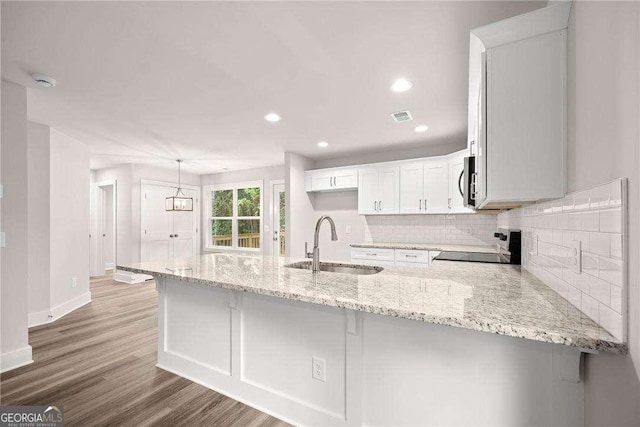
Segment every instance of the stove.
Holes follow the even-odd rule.
[[[508,229],[499,229],[493,236],[498,239],[497,248],[497,253],[460,252],[450,251],[443,251],[433,260],[470,262],[509,264],[517,265],[521,265],[521,234],[520,230]]]

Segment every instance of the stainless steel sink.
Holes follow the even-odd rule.
[[[322,262],[320,265],[320,271],[325,272],[342,273],[360,275],[367,275],[376,274],[384,270],[382,267],[359,265],[336,263],[328,263]],[[302,261],[286,265],[284,267],[300,269],[312,270],[312,261]]]

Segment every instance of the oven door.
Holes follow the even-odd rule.
[[[458,187],[463,199],[464,206],[468,208],[475,208],[476,204],[476,179],[477,175],[475,169],[475,156],[464,157],[464,168],[459,178]]]

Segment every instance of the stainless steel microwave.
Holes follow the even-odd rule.
[[[476,185],[477,175],[475,165],[475,156],[464,157],[464,168],[459,178],[459,190],[462,196],[464,206],[470,208],[476,209]]]

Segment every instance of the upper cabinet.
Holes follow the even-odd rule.
[[[399,213],[400,169],[398,165],[383,165],[377,166],[373,165],[370,167],[366,167],[359,170],[358,179],[358,210],[360,214],[370,215],[389,214],[395,214]]]
[[[566,189],[566,30],[571,3],[556,3],[545,8],[472,30],[470,43],[469,110],[469,150],[475,156],[476,182],[476,208],[486,209],[518,206],[524,203],[563,197]]]
[[[464,158],[468,153],[467,149],[450,155],[404,163],[400,165],[400,202],[399,214],[437,214],[460,213],[470,213],[474,211],[463,206],[463,198],[460,188],[460,181],[464,166]]]
[[[357,190],[358,186],[358,169],[354,167],[340,167],[335,168],[307,171],[305,172],[306,188],[306,192],[331,191]]]

